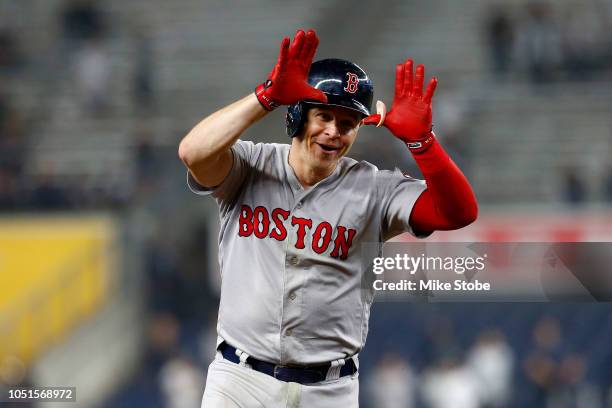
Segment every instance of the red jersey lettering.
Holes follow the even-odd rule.
[[[343,226],[337,226],[334,232],[334,226],[326,221],[321,221],[312,231],[313,223],[311,219],[292,216],[291,221],[291,226],[297,226],[295,248],[302,249],[306,248],[307,233],[311,238],[311,249],[318,254],[323,254],[328,250],[333,239],[333,249],[330,254],[332,258],[347,259],[356,230],[347,228]],[[247,205],[242,205],[239,217],[239,236],[246,237],[253,235],[260,239],[271,238],[281,242],[288,238],[288,231],[284,223],[290,216],[290,211],[280,208],[275,208],[270,212],[265,206],[258,206],[253,209]]]
[[[251,235],[253,231],[253,213],[251,208],[247,205],[242,205],[239,220],[239,236],[247,237]]]
[[[343,226],[337,226],[337,235],[334,241],[334,248],[330,255],[331,256],[337,258],[343,259],[343,260],[347,258],[349,250],[352,244],[352,240],[356,233],[356,229],[348,229]],[[348,235],[344,234],[348,231]]]
[[[312,220],[303,218],[295,217],[295,215],[292,219],[292,226],[298,225],[297,236],[297,240],[295,244],[295,248],[301,249],[305,248],[305,243],[304,239],[306,234],[306,227],[311,228],[312,226]]]
[[[253,224],[254,233],[256,237],[261,239],[265,238],[268,234],[270,221],[268,212],[266,208],[262,206],[257,206],[252,214],[254,219]]]
[[[287,236],[287,231],[283,223],[284,221],[288,219],[290,212],[280,208],[275,208],[272,212],[272,221],[274,222],[275,226],[270,233],[270,237],[279,241],[285,240]]]
[[[320,254],[326,251],[329,245],[332,235],[333,228],[329,222],[323,221],[317,227],[313,235],[312,248],[316,253]]]

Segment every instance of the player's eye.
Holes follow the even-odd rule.
[[[332,116],[328,113],[324,112],[319,112],[317,116],[321,118],[321,119],[325,121],[329,121],[332,120]]]
[[[350,129],[356,127],[358,123],[351,120],[345,120],[340,123],[340,125],[344,128]]]

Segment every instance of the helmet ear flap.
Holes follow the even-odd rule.
[[[305,120],[305,114],[307,110],[303,101],[293,105],[288,106],[286,117],[286,129],[288,137],[295,137],[299,132]]]

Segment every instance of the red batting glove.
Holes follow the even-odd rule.
[[[396,65],[396,72],[395,95],[391,109],[385,116],[382,125],[388,128],[393,135],[405,142],[413,153],[419,153],[428,149],[435,142],[432,131],[432,113],[431,102],[437,83],[437,78],[431,78],[424,96],[422,91],[424,82],[424,66],[420,63],[416,69],[416,74],[413,80],[413,61],[409,58],[405,63]],[[381,114],[373,114],[364,119],[364,125],[380,125]]]
[[[281,44],[278,60],[267,80],[255,89],[255,94],[263,107],[270,111],[281,105],[288,105],[296,103],[301,100],[312,100],[327,103],[327,97],[323,92],[314,88],[307,83],[308,74],[319,42],[318,38],[314,30],[310,30],[306,33],[302,30],[298,30],[291,46],[289,38],[285,37]]]

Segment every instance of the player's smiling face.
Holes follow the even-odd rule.
[[[298,146],[301,151],[301,155],[312,168],[324,168],[335,167],[339,159],[343,157],[349,150],[356,138],[361,119],[361,115],[357,112],[346,108],[331,106],[322,106],[309,108],[302,133],[298,138]]]

